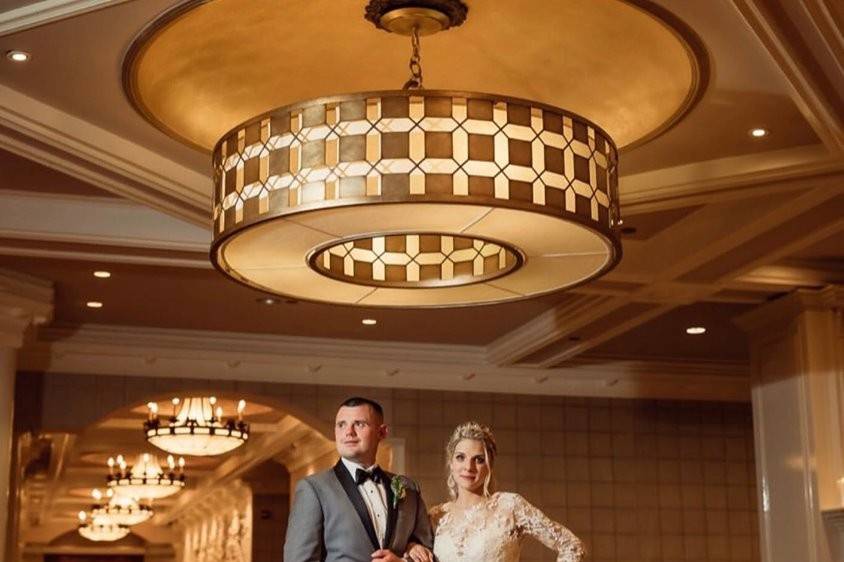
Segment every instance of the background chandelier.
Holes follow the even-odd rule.
[[[197,456],[210,456],[224,454],[245,443],[249,435],[249,426],[242,419],[246,401],[240,400],[237,407],[237,419],[223,420],[223,408],[218,405],[216,397],[187,397],[183,401],[178,398],[172,399],[173,413],[166,426],[162,424],[158,412],[158,403],[152,402],[148,403],[149,413],[148,418],[144,423],[144,429],[147,440],[157,447],[173,454]]]
[[[116,461],[113,457],[108,459],[109,474],[107,478],[107,486],[114,490],[115,494],[135,498],[156,499],[170,496],[182,490],[185,486],[184,467],[184,458],[179,458],[177,464],[172,455],[167,456],[168,470],[162,469],[156,456],[145,453],[139,456],[135,464],[129,467],[122,455],[118,455]]]
[[[91,510],[91,516],[94,521],[110,522],[122,526],[132,526],[143,522],[151,518],[154,512],[150,506],[140,504],[136,498],[125,496],[115,495],[113,489],[108,489],[106,493],[107,502],[103,504],[103,494],[97,489],[93,489],[92,493],[95,503]]]
[[[617,191],[617,150],[612,140],[598,125],[565,110],[534,101],[484,94],[423,89],[419,37],[462,24],[468,10],[460,0],[371,0],[365,16],[383,30],[412,36],[411,76],[403,90],[359,93],[300,102],[248,120],[224,136],[214,149],[214,242],[211,254],[215,267],[234,279],[261,290],[302,299],[360,305],[430,307],[492,303],[535,296],[586,282],[607,272],[619,262],[622,248],[614,229],[620,222]]]
[[[99,519],[88,516],[85,511],[80,511],[78,515],[79,521],[78,531],[80,535],[89,540],[97,542],[108,542],[118,540],[128,535],[130,531],[128,527],[114,523],[108,520]]]

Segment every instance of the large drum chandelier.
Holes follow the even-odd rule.
[[[95,503],[92,507],[90,515],[94,521],[110,522],[120,526],[131,526],[139,524],[151,518],[154,513],[150,506],[141,504],[136,498],[120,495],[115,495],[113,489],[108,489],[106,493],[107,500],[103,502],[103,493],[98,489],[93,489],[92,494]]]
[[[84,511],[80,511],[78,515],[79,521],[78,531],[80,535],[89,540],[96,542],[109,542],[118,540],[128,535],[130,531],[127,526],[118,524],[106,519],[91,517]]]
[[[134,465],[129,466],[121,454],[115,458],[109,458],[107,462],[109,473],[107,477],[107,485],[116,495],[134,498],[155,499],[167,497],[177,493],[185,487],[184,458],[179,458],[177,462],[171,454],[167,458],[167,470],[163,469],[155,455],[145,453],[140,455]]]
[[[244,400],[240,400],[237,407],[237,418],[224,419],[222,406],[218,405],[216,397],[189,397],[184,399],[176,398],[172,399],[173,412],[166,425],[162,423],[157,402],[148,403],[149,417],[144,423],[144,429],[147,440],[156,447],[173,454],[196,456],[211,456],[224,454],[244,444],[249,437],[249,428],[247,423],[243,421],[243,414],[246,405]]]
[[[420,37],[459,26],[466,20],[467,8],[460,0],[370,0],[365,16],[380,29],[412,37],[411,77],[402,89],[323,97],[295,103],[248,119],[224,135],[213,150],[214,187],[212,263],[226,276],[263,291],[306,300],[379,307],[439,307],[495,303],[532,297],[579,285],[609,272],[620,260],[617,148],[612,139],[599,125],[568,110],[532,100],[476,92],[423,89]],[[145,49],[180,18],[215,9],[202,2],[189,2],[160,19],[136,42],[127,60],[129,89]]]

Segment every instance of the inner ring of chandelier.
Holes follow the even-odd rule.
[[[298,299],[343,304],[394,307],[438,307],[495,303],[532,297],[581,284],[606,273],[620,261],[621,247],[617,232],[617,150],[609,136],[597,125],[573,113],[537,102],[484,94],[429,90],[368,92],[306,101],[272,111],[244,123],[221,138],[214,151],[214,239],[210,259],[222,273],[253,288]],[[403,236],[405,249],[418,243],[410,236],[439,235],[439,255],[458,239],[461,251],[477,244],[490,254],[498,247],[499,267],[491,259],[483,266],[461,261],[456,279],[448,264],[434,277],[434,268],[389,268],[414,261],[394,251],[382,270],[373,258],[371,273],[358,257],[380,237]],[[434,260],[436,241],[425,238],[426,259]],[[351,264],[337,259],[351,241]]]
[[[447,287],[465,285],[493,280],[511,273],[523,264],[523,258],[519,252],[505,244],[474,237],[448,234],[428,233],[412,233],[369,236],[332,243],[314,252],[308,262],[313,269],[327,277],[346,282],[379,287],[414,288]]]

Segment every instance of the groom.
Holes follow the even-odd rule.
[[[375,462],[378,445],[387,436],[382,407],[377,402],[364,398],[354,397],[342,403],[336,415],[335,428],[335,443],[341,458],[333,468],[300,480],[297,484],[284,547],[284,562],[400,562],[410,541],[432,549],[432,531],[425,504],[415,484],[405,477],[384,472]]]

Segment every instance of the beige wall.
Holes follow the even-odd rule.
[[[443,447],[453,425],[471,419],[490,424],[496,432],[500,454],[497,472],[502,489],[518,492],[574,531],[586,542],[592,561],[701,561],[716,562],[758,560],[751,412],[749,404],[707,403],[525,396],[493,394],[219,381],[189,381],[190,387],[262,396],[329,433],[338,402],[351,395],[362,394],[383,402],[394,437],[405,439],[407,474],[419,480],[430,506],[445,499]],[[50,426],[89,423],[128,403],[143,403],[149,395],[183,388],[185,381],[121,376],[78,376],[44,375],[44,424]],[[526,545],[523,562],[553,560],[551,553],[532,541]],[[86,407],[76,418],[68,418],[69,406],[85,395]]]

